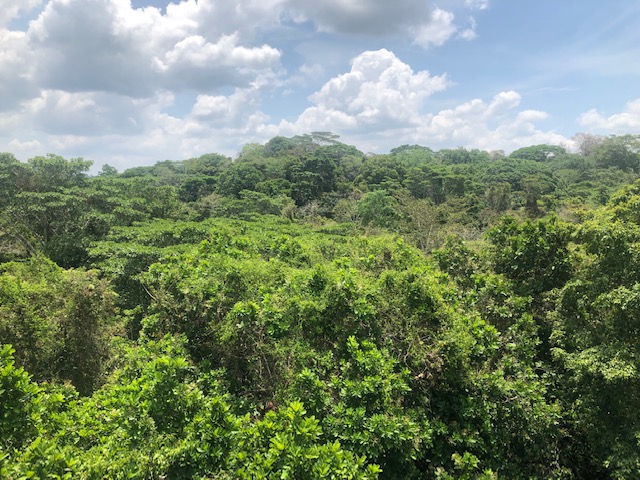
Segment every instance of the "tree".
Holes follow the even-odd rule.
[[[418,145],[403,145],[399,147],[393,148],[390,152],[398,161],[410,167],[415,167],[424,165],[430,163],[435,163],[438,161],[432,149]]]
[[[15,350],[9,345],[0,343],[0,403],[3,409],[3,413],[0,417],[0,457],[5,449],[9,451],[14,448],[19,448],[38,434],[41,427],[39,422],[43,413],[43,406],[40,401],[42,391],[36,384],[31,382],[31,378],[24,368],[15,366],[14,357]],[[0,458],[0,467],[3,462]]]
[[[263,154],[266,158],[281,156],[285,154],[290,153],[295,150],[298,144],[295,140],[285,137],[281,136],[277,136],[268,141],[264,146]]]
[[[566,154],[566,150],[562,146],[542,144],[543,145],[538,145],[521,148],[512,152],[509,156],[512,158],[517,158],[541,162],[545,162],[558,156]]]
[[[3,207],[11,202],[15,194],[29,185],[31,172],[27,165],[23,164],[16,159],[15,156],[9,153],[0,153],[0,207]]]
[[[375,191],[366,193],[359,201],[357,205],[357,210],[363,225],[372,225],[389,228],[395,225],[400,218],[400,214],[398,208],[395,198],[387,194],[386,190],[377,190]]]
[[[530,160],[518,159],[502,159],[489,162],[473,165],[471,169],[466,171],[468,176],[472,176],[474,181],[479,182],[487,186],[496,183],[508,183],[511,187],[512,192],[524,191],[525,187],[526,181],[533,177],[537,177],[547,190],[555,188],[555,181],[553,172],[548,163],[535,162]]]
[[[87,173],[93,162],[89,160],[85,160],[81,158],[74,158],[67,160],[60,156],[49,154],[46,156],[40,156],[29,159],[28,163],[33,174],[32,190],[36,192],[49,192],[82,184],[87,178]]]
[[[321,192],[328,192],[336,189],[337,173],[336,154],[341,152],[334,152],[332,147],[319,147],[304,163],[303,170],[317,175],[317,190]]]
[[[627,135],[623,136],[612,136],[605,139],[594,149],[592,155],[598,167],[613,167],[631,170],[635,172],[640,168],[640,136]]]
[[[215,153],[209,153],[196,158],[188,159],[183,162],[187,173],[192,174],[198,174],[208,176],[213,176],[217,174],[222,165],[231,162],[229,158],[223,155]],[[247,153],[250,149],[249,146],[246,146]]]
[[[399,164],[393,156],[389,155],[374,155],[366,158],[360,169],[360,174],[355,180],[355,184],[362,184],[364,189],[397,188],[404,179],[405,169],[403,165]]]
[[[499,223],[487,232],[487,236],[492,245],[491,256],[495,271],[504,275],[515,282],[515,290],[522,293],[536,295],[554,288],[562,287],[570,277],[571,271],[570,257],[568,247],[571,231],[570,226],[553,218],[549,220],[529,221],[519,224],[512,218],[502,218]]]
[[[217,187],[218,192],[226,196],[239,197],[241,191],[246,190],[255,190],[257,184],[264,180],[264,176],[262,172],[252,164],[246,163],[234,163],[220,174]]]
[[[605,137],[589,133],[582,132],[578,133],[572,137],[572,140],[576,145],[579,152],[582,156],[587,157],[591,156],[597,147],[601,144]]]
[[[36,257],[25,263],[5,263],[0,270],[0,337],[4,342],[11,343],[16,350],[15,358],[18,365],[26,368],[38,381],[71,381],[81,393],[88,394],[100,384],[105,368],[105,362],[109,356],[109,342],[115,326],[112,322],[115,313],[113,305],[114,297],[106,282],[97,278],[96,272],[85,272],[77,270],[64,270],[42,257]]]
[[[13,205],[7,211],[13,225],[15,233],[22,232],[21,237],[35,239],[33,243],[36,248],[50,255],[53,260],[65,267],[80,266],[86,259],[86,250],[88,239],[84,230],[88,223],[89,213],[78,191],[63,190],[59,191],[33,192],[25,191],[15,195]]]
[[[486,162],[490,159],[489,154],[485,151],[481,151],[476,149],[468,150],[462,147],[459,147],[455,149],[443,149],[437,152],[437,157],[445,164],[465,164]]]
[[[640,242],[640,229],[632,217],[627,217],[624,202],[634,203],[633,187],[614,195],[615,200],[580,225],[576,231],[575,240],[587,256],[579,265],[573,278],[559,292],[554,311],[548,315],[553,328],[551,337],[553,360],[562,376],[555,388],[565,408],[571,443],[565,453],[575,467],[575,476],[593,476],[613,478],[636,478],[640,472],[640,458],[637,441],[640,436],[640,385],[638,379],[640,368],[640,287],[638,281],[640,270],[640,260],[637,249]]]
[[[116,168],[109,165],[108,164],[104,164],[101,169],[101,171],[97,174],[100,176],[107,176],[111,177],[119,175],[118,174],[118,172]]]
[[[527,176],[522,179],[522,186],[525,196],[525,207],[528,213],[532,216],[537,216],[540,212],[538,202],[543,195],[552,192],[554,187],[553,183],[548,180],[545,176],[535,174]]]
[[[277,411],[269,410],[263,419],[247,426],[237,435],[240,439],[230,458],[231,469],[235,471],[234,478],[247,479],[263,478],[274,479],[283,477],[300,479],[329,477],[334,479],[355,480],[376,480],[380,471],[379,466],[372,464],[366,465],[367,458],[342,447],[339,441],[324,441],[326,436],[317,419],[309,415],[301,402],[295,401]]]
[[[490,185],[485,192],[485,198],[488,206],[497,213],[503,212],[510,208],[511,204],[511,186],[507,183],[499,182]]]
[[[329,131],[315,131],[311,133],[311,137],[314,142],[320,145],[326,146],[327,145],[336,145],[342,143],[337,140],[340,136]]]

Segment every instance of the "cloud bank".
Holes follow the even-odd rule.
[[[594,109],[589,110],[580,116],[579,121],[580,124],[590,130],[601,132],[616,133],[620,134],[632,131],[636,132],[640,131],[640,98],[628,103],[624,111],[607,117],[604,116]]]
[[[521,108],[522,96],[514,90],[491,92],[488,98],[467,98],[446,104],[442,96],[460,81],[443,72],[417,70],[389,48],[366,50],[340,63],[343,71],[331,72],[278,40],[283,36],[319,35],[338,42],[353,38],[375,42],[392,41],[425,53],[453,42],[475,41],[477,34],[476,14],[490,9],[489,0],[444,3],[459,8],[441,8],[426,0],[329,0],[317,3],[298,0],[184,0],[159,7],[134,8],[129,0],[3,0],[0,24],[0,150],[11,150],[23,159],[48,152],[95,159],[97,164],[107,162],[119,168],[171,158],[178,159],[214,151],[233,155],[244,143],[263,142],[276,135],[293,135],[316,130],[331,130],[366,151],[384,151],[404,143],[418,143],[436,148],[459,146],[509,150],[536,143],[561,143],[567,139],[541,126],[550,118],[545,112]],[[635,100],[623,112],[606,117],[592,109],[578,119],[585,128],[618,131],[637,129],[640,124],[640,100]],[[281,114],[278,105],[287,105],[287,115]]]

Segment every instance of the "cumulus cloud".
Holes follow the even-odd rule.
[[[454,23],[455,17],[453,13],[430,5],[430,2],[423,0],[397,0],[393,2],[386,0],[327,0],[320,2],[309,2],[305,0],[288,0],[283,4],[295,22],[309,21],[314,23],[320,31],[353,34],[378,35],[404,34],[411,33],[414,43],[425,48],[440,46],[453,37],[460,28]],[[468,40],[474,38],[474,28],[469,27],[459,35]],[[477,9],[482,7],[482,3],[477,0],[471,3],[467,2],[467,8]]]
[[[146,127],[157,113],[172,103],[173,95],[166,92],[157,94],[154,98],[137,99],[117,94],[102,92],[67,92],[59,90],[44,90],[39,96],[28,103],[26,108],[28,116],[33,119],[32,124],[41,132],[54,135],[99,136],[118,134],[134,135],[144,133]]]
[[[391,51],[383,50],[365,52],[354,59],[350,72],[332,78],[317,92],[309,98],[316,105],[304,112],[301,121],[308,123],[315,121],[326,123],[328,118],[338,119],[342,127],[366,126],[372,129],[381,129],[391,124],[409,124],[415,121],[425,100],[434,93],[445,89],[448,84],[447,76],[432,76],[428,71],[413,72],[410,66],[400,60]]]
[[[8,145],[13,151],[23,152],[21,151],[29,151],[41,149],[42,145],[40,141],[36,139],[32,140],[22,141],[15,139],[11,140]]]
[[[18,16],[22,12],[31,10],[41,4],[41,0],[3,0],[1,9],[0,10],[0,28],[7,25],[12,20]]]
[[[340,133],[345,140],[353,142],[361,148],[372,151],[391,148],[403,143],[416,143],[437,148],[463,146],[471,148],[512,150],[528,145],[542,143],[566,143],[567,139],[559,134],[542,130],[536,125],[549,117],[547,113],[534,110],[520,110],[521,95],[514,91],[500,92],[489,101],[474,99],[436,113],[428,112],[427,98],[446,89],[449,84],[446,76],[432,76],[427,71],[415,72],[388,50],[366,52],[354,58],[350,72],[332,78],[309,99],[315,104],[304,110],[294,122],[281,121],[274,134],[289,135],[320,129]]]
[[[379,35],[384,34],[395,33],[404,28],[429,21],[431,13],[428,2],[415,0],[399,0],[392,2],[384,0],[327,0],[320,2],[309,2],[305,0],[290,0],[284,4],[291,10],[297,14],[296,18],[300,21],[307,20],[314,22],[321,31],[332,32]]]
[[[497,93],[489,103],[479,99],[475,99],[450,109],[443,110],[437,113],[425,116],[421,125],[411,136],[414,141],[428,145],[441,145],[454,144],[467,147],[486,149],[499,149],[510,151],[527,145],[544,143],[557,144],[568,142],[565,136],[542,130],[535,124],[548,118],[548,113],[534,110],[517,111],[521,97],[515,90]]]
[[[196,15],[214,8],[212,3],[189,1],[167,7],[167,15],[162,15],[156,8],[133,9],[128,0],[50,0],[46,8],[29,30],[29,38],[32,46],[37,52],[35,76],[37,81],[46,88],[72,92],[99,91],[113,92],[131,96],[147,96],[162,88],[192,88],[200,91],[213,90],[221,86],[247,84],[253,77],[278,67],[281,52],[267,45],[258,47],[242,45],[236,32],[225,34],[218,29],[208,29],[207,37],[200,34],[203,25]]]
[[[519,105],[521,101],[521,96],[518,92],[512,91],[504,91],[506,92],[501,92],[495,96],[483,112],[483,116],[485,119],[490,118],[499,118],[503,116]]]
[[[415,33],[415,43],[425,48],[432,46],[441,46],[453,36],[458,29],[454,24],[454,17],[453,13],[436,8],[433,12],[432,16],[429,22],[416,26],[412,29]]]
[[[489,8],[490,1],[488,0],[465,0],[465,4],[468,8],[480,10],[484,10]]]
[[[175,0],[166,7],[166,16],[169,21],[177,21],[190,24],[195,28],[197,33],[208,38],[214,38],[236,32],[240,32],[244,38],[252,38],[256,30],[263,27],[270,27],[278,23],[284,8],[285,0],[183,0],[179,2]]]
[[[147,164],[167,158],[178,159],[213,151],[232,155],[245,142],[263,142],[276,135],[292,135],[317,130],[332,130],[365,150],[384,150],[408,142],[440,147],[456,145],[508,149],[558,138],[537,128],[546,113],[520,109],[520,94],[505,91],[487,101],[476,99],[436,113],[429,113],[429,98],[447,89],[451,82],[445,74],[433,75],[425,70],[415,71],[389,50],[366,51],[353,59],[349,70],[330,78],[308,97],[310,104],[296,111],[294,104],[287,105],[289,120],[271,119],[263,103],[274,104],[273,93],[299,90],[323,81],[325,69],[299,52],[299,64],[286,64],[292,74],[284,79],[283,52],[262,41],[296,29],[296,22],[307,22],[299,32],[307,32],[309,26],[330,33],[403,37],[424,48],[436,47],[454,38],[475,39],[476,22],[472,17],[462,26],[452,11],[440,9],[428,0],[328,0],[321,2],[294,0],[183,0],[168,4],[164,11],[154,7],[134,8],[128,0],[4,0],[0,23],[0,142],[25,156],[41,154],[43,149],[69,156],[81,155],[125,169],[128,161]],[[45,7],[24,33],[1,27],[39,3]],[[456,13],[487,8],[487,0],[457,2]]]
[[[476,27],[477,29],[477,24],[476,20],[472,17],[470,17],[467,28],[458,33],[459,37],[463,39],[468,41],[473,40],[477,38],[477,34]]]
[[[155,7],[133,8],[129,0],[48,0],[37,18],[30,23],[26,31],[10,31],[0,27],[0,143],[26,156],[43,153],[37,148],[75,156],[78,149],[95,158],[157,158],[183,158],[201,147],[206,151],[231,151],[256,132],[264,131],[268,117],[259,110],[261,94],[279,84],[281,52],[268,45],[255,44],[255,26],[277,25],[280,10],[274,8],[281,0],[186,0],[169,4],[164,12]],[[40,3],[33,0],[4,0],[0,21],[7,22],[27,8]],[[227,97],[219,93],[230,89],[235,92]],[[167,111],[187,112],[173,116]],[[176,94],[182,104],[175,106]],[[184,104],[195,98],[192,105]]]
[[[365,52],[354,59],[350,71],[332,78],[309,98],[314,105],[304,110],[294,122],[281,121],[274,134],[291,135],[320,129],[337,132],[363,149],[372,151],[391,148],[403,143],[415,143],[440,148],[456,145],[473,148],[510,150],[537,143],[564,143],[568,140],[561,135],[540,129],[537,124],[549,118],[545,112],[533,110],[520,110],[521,96],[517,91],[501,91],[489,101],[474,99],[436,113],[428,112],[428,98],[446,89],[450,85],[446,75],[433,76],[427,71],[415,72],[391,52],[383,50]]]
[[[0,109],[9,110],[18,106],[20,102],[37,93],[35,86],[31,83],[31,55],[25,33],[21,32],[5,30],[0,28]]]
[[[216,43],[209,42],[202,36],[191,36],[179,42],[169,51],[163,57],[154,59],[154,67],[159,73],[164,74],[167,81],[167,85],[176,88],[191,88],[201,91],[209,91],[224,85],[244,85],[250,82],[256,75],[269,73],[278,65],[280,58],[280,52],[274,48],[264,45],[260,47],[245,47],[238,44],[238,35],[222,36]]]
[[[249,88],[238,89],[232,94],[227,96],[223,95],[199,95],[196,100],[191,112],[191,117],[199,122],[205,123],[209,127],[232,128],[239,128],[243,125],[250,123],[250,118],[258,113],[264,122],[267,116],[259,112],[260,96],[260,89],[257,85]]]
[[[286,87],[283,94],[287,95],[293,92],[293,87],[305,86],[318,80],[318,78],[322,78],[325,74],[325,68],[321,65],[317,63],[311,64],[304,64],[299,67],[297,71],[283,82],[283,86]]]
[[[587,128],[599,131],[603,131],[617,133],[626,133],[630,131],[638,131],[640,128],[640,98],[628,103],[624,111],[607,117],[600,114],[597,110],[593,109],[586,112],[581,115],[578,120],[579,124]]]

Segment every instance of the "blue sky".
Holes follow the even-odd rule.
[[[621,0],[600,1],[424,0],[185,0],[4,0],[0,19],[0,151],[10,151],[22,160],[47,153],[86,158],[121,169],[167,159],[178,160],[216,151],[233,156],[247,143],[263,143],[277,134],[287,136],[328,129],[365,152],[384,153],[401,144],[420,144],[436,149],[460,146],[505,151],[544,142],[571,146],[575,133],[640,134],[640,2]]]

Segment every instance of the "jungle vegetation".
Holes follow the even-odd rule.
[[[365,154],[327,131],[246,145],[235,159],[216,154],[118,171],[106,164],[97,175],[89,175],[92,161],[48,155],[19,162],[11,153],[0,154],[0,478],[13,479],[376,479],[628,479],[640,477],[640,136],[583,137],[578,154],[553,145],[535,145],[510,153],[404,145],[381,155]]]

